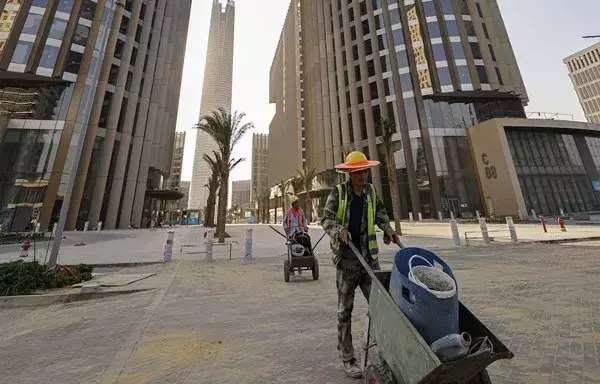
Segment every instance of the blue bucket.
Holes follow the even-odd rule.
[[[437,297],[421,286],[409,280],[409,261],[413,255],[421,256],[433,265],[438,264],[443,267],[443,271],[447,274],[457,283],[450,267],[442,258],[431,252],[420,248],[404,248],[395,254],[390,283],[390,294],[404,313],[429,345],[433,342],[446,335],[459,333],[459,312],[458,283],[455,295],[449,298],[442,299]],[[412,266],[427,265],[425,261],[415,258]]]

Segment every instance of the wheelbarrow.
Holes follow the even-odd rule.
[[[452,384],[456,383],[479,384],[492,384],[486,368],[495,361],[502,359],[510,359],[515,355],[483,324],[461,303],[459,303],[459,332],[467,332],[474,338],[486,336],[493,346],[493,352],[470,356],[456,361],[441,362],[389,293],[391,271],[374,271],[350,241],[349,246],[372,279],[367,315],[364,328],[362,366],[365,373],[365,384]],[[376,346],[379,352],[379,364],[368,364],[369,349]],[[399,247],[403,248],[402,244],[398,242]]]

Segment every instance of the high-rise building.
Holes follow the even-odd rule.
[[[251,180],[242,180],[238,181],[232,181],[232,206],[236,205],[241,208],[243,205],[248,204],[251,200]]]
[[[187,208],[188,201],[189,197],[189,191],[191,182],[189,181],[181,181],[179,191],[184,195],[182,199],[178,200],[176,203],[176,208],[174,209],[181,210],[186,210]]]
[[[252,157],[251,186],[251,199],[255,199],[256,197],[264,194],[269,190],[268,177],[268,134],[262,134],[254,133],[252,143]]]
[[[175,190],[180,190],[181,184],[181,177],[182,165],[184,154],[186,132],[176,132],[174,139],[173,151],[171,165],[170,174],[165,187],[166,189]],[[187,206],[187,199],[185,204]]]
[[[424,217],[437,217],[437,211],[447,217],[453,212],[469,216],[477,210],[483,210],[469,151],[467,127],[497,117],[525,117],[524,107],[529,100],[496,0],[412,0],[400,1],[378,0],[331,0],[315,1],[301,0],[290,7],[301,15],[301,29],[287,19],[277,52],[274,67],[283,65],[285,82],[271,78],[271,91],[276,93],[277,112],[292,113],[296,109],[305,109],[302,121],[307,129],[301,139],[306,142],[306,163],[320,173],[321,180],[335,181],[334,165],[343,161],[345,152],[351,149],[363,151],[369,158],[381,161],[383,166],[372,169],[371,178],[389,208],[390,196],[380,122],[384,117],[394,124],[395,161],[403,219],[421,212]],[[298,165],[301,161],[295,150],[301,148],[300,131],[290,120],[273,121],[270,131],[270,149],[278,148]],[[279,177],[294,176],[285,158],[269,156],[270,185]],[[289,36],[293,29],[300,29],[301,55]],[[301,86],[293,89],[289,84],[295,70]],[[271,132],[287,132],[278,136]],[[285,165],[287,172],[278,171]],[[296,108],[300,100],[305,104]]]
[[[170,168],[191,0],[90,0],[32,1],[10,0],[0,2],[0,113],[6,116],[0,120],[0,172],[3,176],[0,186],[1,221],[12,222],[16,216],[39,220],[43,229],[57,221],[64,199],[71,195],[66,229],[82,228],[87,220],[93,228],[102,220],[105,228],[127,228],[132,221],[137,227],[150,221],[144,209],[152,203],[146,192],[160,187]],[[68,191],[69,181],[74,181],[72,194]],[[79,137],[84,140],[78,150]]]
[[[568,68],[570,77],[572,81],[582,107],[589,122],[600,123],[600,43],[597,43],[564,59],[564,62]]]
[[[306,159],[305,136],[305,118],[304,114],[305,106],[303,88],[303,75],[302,44],[303,46],[300,6],[299,2],[292,1],[287,14],[270,71],[270,103],[275,103],[275,114],[269,126],[269,141],[273,144],[268,147],[268,183],[270,187],[283,180],[287,180],[295,175],[297,169],[301,169]]]
[[[213,0],[211,21],[210,25],[200,112],[200,118],[215,111],[220,107],[226,111],[231,112],[233,64],[235,9],[235,1],[228,0],[223,7],[220,0]],[[212,138],[198,129],[196,143],[190,193],[188,207],[192,209],[204,209],[208,195],[205,185],[210,177],[210,170],[203,158],[203,154],[207,153],[212,156],[212,151],[216,149],[216,144]]]

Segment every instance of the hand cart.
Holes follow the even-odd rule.
[[[479,384],[491,384],[486,368],[495,361],[501,359],[510,359],[515,355],[461,303],[459,303],[459,324],[460,332],[468,332],[474,339],[478,337],[487,337],[493,346],[493,352],[465,357],[460,360],[442,363],[399,307],[389,293],[391,271],[373,271],[354,245],[350,241],[349,246],[355,254],[372,279],[367,315],[365,323],[363,342],[363,369],[365,373],[365,384],[452,384],[456,383]],[[368,364],[368,352],[374,345],[378,347],[380,364]],[[401,242],[396,243],[403,249]]]

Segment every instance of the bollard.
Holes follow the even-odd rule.
[[[52,233],[52,237],[55,237],[56,236],[56,232],[58,227],[58,223],[55,223],[53,227]]]
[[[421,212],[418,212],[418,218],[421,223],[423,221],[423,217]]]
[[[438,220],[441,221],[443,220],[443,215],[441,211],[438,211]]]
[[[84,227],[83,231],[86,232],[88,231],[89,227],[89,221],[86,221],[84,225]]]
[[[539,217],[542,224],[544,233],[547,233],[547,227],[543,216],[541,216]]]
[[[252,230],[251,228],[247,228],[245,232],[245,258],[252,259]]]
[[[514,243],[518,243],[518,240],[516,230],[514,223],[514,221],[512,217],[506,217],[506,221],[511,238],[511,242]]]
[[[163,258],[163,262],[171,261],[172,257],[172,252],[174,244],[174,233],[176,233],[172,230],[167,231],[167,239],[165,245]]]
[[[205,244],[206,248],[206,260],[208,261],[212,261],[213,259],[213,248],[214,234],[214,230],[211,229],[206,232],[206,240]]]
[[[413,223],[414,221],[414,217],[412,212],[409,212],[409,219],[410,223]]]
[[[481,218],[481,215],[479,210],[476,210],[476,216],[478,220]]]
[[[102,229],[103,222],[101,221],[99,222],[98,223],[97,232],[100,232]]]
[[[558,223],[561,229],[561,232],[567,232],[566,226],[564,220],[561,218],[559,218],[558,221]]]
[[[457,223],[455,220],[451,220],[450,223],[451,231],[453,239],[453,242],[454,246],[459,247],[461,245],[459,232]]]
[[[453,211],[450,211],[450,216],[451,220],[455,220],[455,216]]]
[[[536,212],[533,208],[531,211],[531,213],[533,218],[535,219],[537,217]]]
[[[560,211],[560,216],[565,216],[564,210],[561,208]]]
[[[35,233],[39,233],[40,231],[40,229],[41,223],[37,222],[35,226]]]
[[[482,236],[485,243],[488,244],[490,243],[490,240],[486,222],[485,218],[480,218],[479,220]]]

